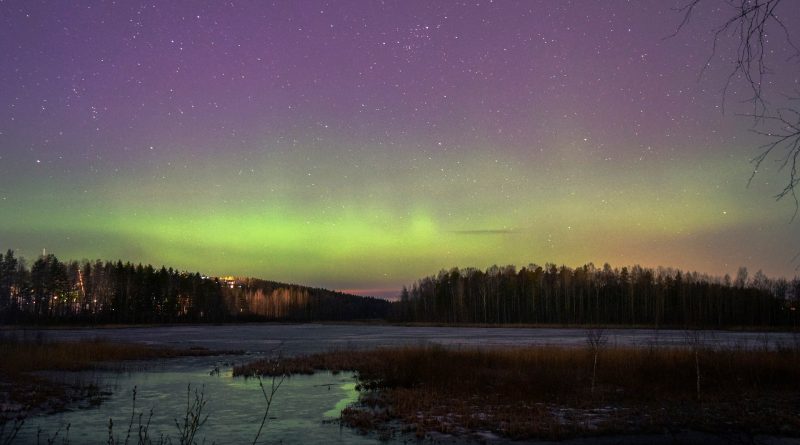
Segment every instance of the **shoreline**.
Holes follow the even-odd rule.
[[[0,332],[44,331],[53,330],[87,330],[140,329],[170,327],[203,327],[226,326],[281,325],[293,326],[298,325],[357,326],[406,327],[413,328],[457,328],[498,329],[550,329],[583,330],[595,329],[612,330],[682,331],[691,332],[696,331],[705,332],[709,331],[753,333],[800,333],[800,326],[727,326],[723,327],[707,326],[676,326],[669,325],[655,326],[651,325],[581,324],[493,324],[471,323],[407,322],[399,322],[380,320],[316,321],[307,321],[297,322],[283,320],[279,321],[259,321],[202,323],[194,322],[181,323],[135,324],[126,323],[118,324],[109,323],[97,324],[6,324],[0,325]]]

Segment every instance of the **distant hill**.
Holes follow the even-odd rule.
[[[325,320],[384,319],[389,317],[392,304],[386,300],[370,297],[365,297],[323,289],[251,278],[226,281],[222,288],[225,301],[229,304],[228,309],[231,314],[248,314],[255,317],[276,320],[291,320],[300,321]]]

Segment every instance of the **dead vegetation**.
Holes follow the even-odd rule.
[[[80,371],[133,360],[163,359],[184,356],[214,355],[220,353],[203,349],[181,349],[156,347],[132,343],[116,343],[100,339],[73,341],[52,341],[40,335],[30,337],[12,332],[0,335],[0,412],[0,422],[27,412],[39,410],[56,411],[75,401],[86,400],[91,404],[99,403],[103,395],[94,384],[86,382],[73,385],[53,381],[44,374],[48,371]]]
[[[688,428],[709,431],[737,431],[800,436],[800,416],[797,407],[800,400],[800,350],[795,348],[771,349],[713,348],[696,345],[689,347],[606,347],[597,334],[586,348],[534,347],[499,349],[451,349],[435,346],[388,348],[365,351],[339,351],[285,359],[276,364],[274,358],[234,368],[234,375],[251,376],[309,373],[319,370],[356,372],[362,394],[360,403],[342,411],[343,422],[360,429],[387,434],[386,426],[394,422],[421,436],[431,431],[459,434],[488,430],[514,439],[531,438],[559,439],[578,435],[661,431]]]

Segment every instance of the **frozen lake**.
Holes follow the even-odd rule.
[[[121,373],[106,371],[86,372],[64,375],[63,379],[95,382],[111,394],[101,405],[29,419],[16,443],[36,443],[38,433],[43,444],[61,428],[55,443],[61,443],[67,424],[71,443],[107,443],[109,418],[113,419],[115,440],[124,441],[131,418],[132,390],[137,387],[136,413],[142,412],[145,422],[151,409],[150,436],[156,444],[162,434],[168,435],[174,443],[178,443],[175,419],[182,418],[186,406],[187,384],[202,390],[207,401],[208,421],[200,431],[198,442],[225,444],[252,443],[263,414],[264,400],[256,380],[231,377],[231,364],[249,361],[268,354],[294,355],[334,349],[423,344],[458,346],[499,347],[529,345],[565,345],[579,347],[585,346],[586,332],[580,329],[467,328],[316,324],[250,324],[214,326],[203,325],[133,328],[42,330],[48,339],[73,340],[98,337],[113,340],[179,347],[203,347],[216,350],[241,350],[245,355],[183,358],[133,366],[136,371]],[[299,376],[286,380],[276,395],[269,422],[259,442],[292,444],[323,443],[371,444],[384,443],[373,436],[363,436],[348,428],[342,428],[336,423],[340,410],[357,399],[353,375],[319,373],[312,376]],[[701,334],[705,343],[726,346],[760,347],[794,343],[795,337],[788,333],[756,333],[706,331]],[[685,331],[626,330],[606,330],[609,345],[681,345],[687,342]],[[413,437],[395,437],[390,443],[412,441]],[[138,417],[130,441],[137,443]]]
[[[315,324],[241,324],[216,326],[202,325],[130,328],[51,330],[44,331],[48,338],[66,340],[100,337],[116,341],[130,341],[178,347],[204,347],[216,350],[241,350],[255,355],[279,350],[285,355],[303,354],[335,349],[424,344],[431,344],[491,347],[505,346],[547,345],[582,346],[586,344],[586,329],[546,328],[480,328],[458,327],[412,327],[377,325]],[[677,330],[624,329],[606,329],[608,345],[662,346],[687,344],[687,331]],[[710,345],[752,347],[775,346],[779,344],[789,345],[800,339],[792,333],[771,333],[716,331],[700,331],[703,342]]]

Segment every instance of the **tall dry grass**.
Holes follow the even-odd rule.
[[[70,342],[51,342],[33,343],[21,341],[4,341],[0,338],[0,354],[5,360],[0,361],[0,372],[9,375],[15,375],[37,371],[48,370],[74,371],[88,369],[101,362],[112,362],[128,360],[138,360],[177,357],[183,355],[202,353],[200,350],[184,351],[168,348],[156,348],[140,344],[124,343],[115,343],[99,339]]]
[[[47,339],[41,335],[32,336],[8,332],[0,334],[0,402],[10,402],[21,406],[24,411],[49,406],[51,410],[61,408],[70,400],[83,397],[92,397],[97,392],[92,384],[84,384],[80,387],[68,387],[63,383],[54,382],[39,374],[40,371],[76,371],[89,369],[108,363],[117,363],[132,360],[144,360],[168,358],[182,356],[215,354],[215,352],[202,349],[191,349],[185,350],[156,347],[132,343],[117,343],[99,339],[72,341],[59,341]],[[9,420],[0,417],[0,421]]]
[[[466,392],[495,393],[507,398],[533,399],[576,398],[584,399],[591,395],[591,381],[596,359],[596,379],[598,398],[653,399],[692,397],[696,392],[696,360],[693,350],[679,347],[646,348],[624,347],[609,347],[597,352],[585,349],[547,346],[497,349],[451,349],[435,346],[384,348],[368,351],[336,351],[312,355],[254,362],[234,368],[234,375],[251,376],[257,375],[306,374],[319,370],[357,372],[363,386],[381,388],[401,388],[428,387],[455,394]],[[792,349],[772,350],[701,348],[697,353],[702,374],[704,396],[713,398],[766,390],[797,389],[800,375],[800,352]]]
[[[356,372],[362,393],[362,406],[345,410],[346,420],[355,426],[375,426],[389,419],[400,419],[419,432],[434,430],[449,432],[477,429],[489,429],[513,438],[558,438],[586,432],[644,430],[673,426],[702,428],[786,429],[800,433],[800,420],[793,409],[800,398],[800,351],[793,349],[772,350],[720,349],[605,347],[600,349],[552,347],[548,346],[498,349],[452,349],[435,346],[416,346],[362,351],[337,351],[283,360],[279,365],[274,361],[257,362],[234,368],[234,374],[243,376],[307,373],[319,370]],[[698,369],[703,378],[698,400]]]

